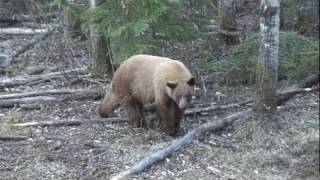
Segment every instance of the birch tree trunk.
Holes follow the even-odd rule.
[[[111,76],[112,74],[112,68],[111,51],[109,39],[107,38],[103,35],[98,32],[96,28],[92,24],[90,27],[91,51],[91,63],[90,61],[91,67],[91,72],[93,76],[94,77],[99,78],[103,78],[106,76],[104,75]],[[103,0],[90,0],[90,8],[92,9],[96,8],[96,6],[101,4],[105,1]]]
[[[277,107],[276,91],[277,87],[278,71],[278,58],[279,36],[279,10],[280,12],[279,4],[279,0],[261,0],[261,13],[260,22],[261,42],[261,46],[260,50],[257,64],[256,69],[256,91],[255,106],[255,110],[260,113],[274,113]]]
[[[237,31],[236,12],[237,11],[236,4],[236,0],[219,0],[219,18],[220,30],[219,37],[221,41],[222,42],[228,45],[230,45],[235,44],[239,42],[239,37]]]

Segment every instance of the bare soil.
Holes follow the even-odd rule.
[[[128,168],[134,163],[150,153],[163,147],[200,124],[210,121],[214,121],[231,113],[249,108],[245,106],[228,110],[211,112],[186,118],[182,123],[182,133],[177,137],[171,137],[163,133],[157,128],[144,129],[140,128],[134,128],[125,122],[117,123],[95,123],[76,126],[12,128],[12,123],[35,121],[75,119],[88,120],[97,118],[95,109],[100,100],[89,100],[67,101],[62,103],[40,104],[34,109],[26,109],[18,107],[9,109],[0,109],[0,135],[21,135],[31,137],[27,140],[21,141],[0,141],[0,180],[21,179],[25,180],[44,179],[107,179]],[[219,132],[209,133],[195,141],[190,145],[176,152],[170,157],[154,165],[142,173],[130,177],[130,179],[201,179],[205,180],[214,179],[256,179],[261,180],[268,179],[319,179],[319,96],[317,92],[296,96],[287,103],[284,110],[279,109],[279,113],[273,117],[264,117],[254,116],[248,119],[235,122],[232,126]],[[65,40],[61,32],[57,32],[25,53],[17,57],[7,71],[7,76],[12,76],[39,73],[45,73],[80,67],[87,67],[88,63],[87,52]],[[205,97],[201,85],[194,106],[208,106],[212,104],[226,104],[242,102],[254,96],[254,87],[250,86],[223,87],[215,84],[207,84],[208,91]],[[17,92],[26,92],[42,89],[71,88],[99,88],[98,84],[78,79],[68,78],[35,83],[17,87],[1,89],[0,93],[5,94]],[[191,61],[185,54],[190,53],[187,48],[175,55],[186,61]],[[16,36],[7,40],[14,44],[24,38]],[[284,87],[289,84],[281,83]]]

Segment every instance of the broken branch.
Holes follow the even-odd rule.
[[[227,105],[221,105],[213,106],[202,108],[193,108],[189,110],[185,111],[185,115],[192,115],[196,113],[206,112],[210,111],[219,110],[232,108],[236,107],[240,107],[240,105],[238,104],[231,104]]]
[[[83,68],[79,68],[77,69],[67,70],[59,72],[55,72],[46,74],[39,75],[23,76],[18,76],[11,78],[0,78],[0,88],[6,87],[10,87],[22,85],[33,82],[41,80],[45,80],[59,78],[67,78],[68,76],[75,75],[86,74],[87,72],[87,70]]]
[[[44,121],[34,122],[36,121],[30,122],[13,124],[13,127],[24,127],[41,126],[41,127],[48,126],[77,126],[83,124],[102,123],[112,123],[125,122],[129,122],[122,117],[113,117],[111,118],[102,118],[90,120],[68,120],[50,121]]]
[[[12,34],[16,35],[21,34],[35,34],[42,33],[46,33],[49,31],[46,29],[34,29],[22,27],[18,27],[20,28],[0,28],[0,34]]]
[[[16,93],[10,94],[0,95],[0,100],[7,99],[14,99],[30,97],[41,96],[57,95],[70,94],[79,94],[83,93],[85,94],[92,93],[92,90],[87,90],[81,89],[83,90],[65,89],[55,89],[51,90],[37,91],[32,92]],[[95,91],[98,93],[99,93],[99,91]]]
[[[26,140],[30,137],[24,136],[12,136],[4,135],[0,135],[0,141],[17,141]]]
[[[11,108],[15,106],[16,105],[26,104],[45,103],[56,102],[60,102],[68,100],[90,99],[97,99],[102,97],[103,95],[103,91],[98,89],[99,90],[92,90],[88,89],[90,90],[56,90],[40,91],[31,93],[13,94],[6,95],[0,96],[0,108]],[[57,96],[47,96],[49,95],[59,95]]]
[[[117,180],[124,179],[128,176],[136,173],[141,172],[156,162],[163,159],[167,157],[184,146],[188,144],[193,140],[204,134],[206,132],[211,131],[215,131],[220,130],[232,124],[235,120],[240,119],[244,119],[248,117],[251,113],[253,109],[251,109],[244,111],[236,113],[235,113],[224,118],[219,121],[212,121],[201,125],[194,129],[190,132],[181,138],[173,142],[166,147],[147,156],[133,165],[132,167],[125,171],[120,173],[117,175],[111,178],[113,180]]]

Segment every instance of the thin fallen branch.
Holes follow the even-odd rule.
[[[220,110],[227,109],[231,108],[240,107],[240,104],[229,104],[227,105],[219,105],[213,106],[202,108],[193,108],[189,110],[185,111],[185,115],[192,115],[196,113],[206,112],[211,111]]]
[[[7,15],[0,15],[0,22],[12,23],[25,21],[26,22],[32,22],[33,20],[29,15],[21,14],[17,14],[13,16]]]
[[[0,100],[0,108],[11,108],[15,106],[15,105],[22,104],[29,104],[40,103],[44,103],[60,101],[62,100],[57,98],[57,97],[39,96],[37,97],[28,97],[24,98],[16,99]]]
[[[40,126],[60,126],[77,125],[93,123],[106,123],[125,122],[129,122],[123,117],[112,117],[110,118],[104,118],[92,120],[85,121],[81,120],[70,120],[50,121],[43,121],[37,122],[37,121],[22,123],[18,124],[14,124],[13,126],[18,127]],[[240,105],[236,104],[232,104],[228,105],[218,106],[202,108],[192,109],[188,111],[185,112],[185,115],[191,115],[195,113],[211,111],[224,109],[226,108],[230,108],[237,107]],[[145,119],[154,119],[157,117],[154,115],[150,115],[152,116],[149,116]],[[49,100],[53,101],[56,99],[50,99]],[[29,103],[32,104],[34,103]],[[0,105],[1,107],[1,103]]]
[[[174,152],[185,146],[190,143],[195,139],[202,135],[206,132],[211,131],[215,131],[220,130],[230,125],[238,119],[243,119],[247,118],[252,112],[252,109],[232,114],[218,121],[212,121],[201,125],[194,129],[190,132],[181,138],[171,143],[166,147],[147,156],[133,165],[132,167],[125,171],[120,173],[117,175],[111,178],[113,180],[117,180],[124,179],[130,175],[140,172],[141,172],[156,162],[162,160],[170,155]]]
[[[0,141],[20,141],[29,139],[29,137],[25,136],[14,136],[4,135],[0,135]]]
[[[78,126],[82,124],[102,123],[112,123],[129,122],[122,117],[113,117],[111,118],[102,118],[90,120],[68,120],[50,121],[43,121],[35,122],[37,121],[30,122],[13,124],[13,127],[27,127],[38,126],[42,127],[49,126]]]
[[[85,121],[81,120],[70,120],[50,121],[42,121],[38,122],[36,121],[24,123],[16,124],[13,125],[16,127],[20,127],[39,126],[58,126],[77,125],[93,123],[106,123],[125,122],[129,122],[123,117],[112,117],[110,118],[104,118],[92,120]],[[195,113],[210,111],[219,110],[223,109],[228,108],[238,107],[238,104],[232,104],[228,105],[218,106],[202,108],[192,109],[188,111],[185,112],[185,115],[191,115]],[[155,115],[151,115],[151,116],[146,117],[146,119],[155,119],[156,117]],[[50,99],[48,100],[55,101],[55,99],[54,99]],[[34,103],[29,103],[32,104]],[[1,107],[1,103],[0,105]]]
[[[18,98],[9,98],[13,96],[9,95],[3,95],[5,99],[0,99],[0,108],[11,108],[15,106],[16,105],[27,104],[44,103],[61,102],[69,100],[91,99],[97,99],[102,97],[103,95],[103,91],[98,89],[96,90],[88,89],[90,90],[73,90],[55,91],[51,90],[47,91],[42,91],[17,95],[18,94],[12,94],[15,96],[22,96]],[[47,94],[55,94],[55,96],[43,96]],[[30,95],[29,98],[25,96]]]
[[[15,23],[19,22],[23,24],[24,23],[32,22],[33,24],[36,21],[46,20],[54,18],[58,17],[57,16],[57,14],[53,13],[47,13],[43,15],[34,17],[26,14],[21,14],[21,13],[13,15],[10,15],[10,13],[4,13],[3,11],[1,15],[0,13],[0,22],[9,23]],[[0,5],[1,7],[1,3]]]
[[[82,93],[87,94],[92,92],[92,90],[87,90],[83,89],[79,90],[71,89],[52,89],[54,90],[50,90],[36,91],[32,92],[16,93],[10,94],[0,95],[0,100],[9,99],[16,99],[29,97],[42,96],[58,95],[69,94],[80,94]],[[99,91],[96,92],[99,93]]]
[[[67,78],[68,76],[75,75],[86,74],[87,72],[87,70],[83,68],[79,68],[77,69],[67,70],[59,72],[55,72],[51,73],[38,75],[24,76],[18,76],[10,78],[0,78],[0,88],[8,87],[12,87],[22,85],[33,82],[41,80],[55,79],[58,78]]]
[[[0,34],[3,34],[18,35],[22,34],[27,35],[33,34],[46,33],[48,32],[48,29],[36,29],[21,27],[17,28],[0,28]]]

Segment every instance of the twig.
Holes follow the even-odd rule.
[[[37,97],[28,97],[17,99],[8,99],[0,100],[0,108],[11,108],[15,106],[15,105],[22,104],[27,104],[42,103],[47,102],[45,103],[51,102],[62,101],[62,99],[61,98],[46,96],[39,96]]]
[[[18,28],[0,28],[0,34],[15,34],[13,35],[21,34],[25,34],[29,35],[30,34],[47,33],[48,31],[48,29],[34,29],[22,27]]]
[[[26,140],[30,138],[31,137],[23,136],[12,136],[4,135],[0,135],[0,141],[17,141]]]
[[[15,99],[28,97],[43,96],[54,95],[71,94],[79,94],[83,93],[85,94],[94,92],[92,91],[94,90],[79,89],[81,90],[69,89],[54,89],[50,90],[36,91],[32,92],[16,93],[10,94],[0,95],[0,100],[9,99]],[[95,92],[99,93],[99,91],[97,91]]]
[[[59,72],[55,72],[51,73],[38,75],[24,76],[18,76],[11,78],[0,78],[0,88],[3,87],[12,87],[22,85],[33,82],[41,80],[53,79],[58,78],[65,78],[71,75],[87,74],[87,70],[82,68],[78,68],[76,69],[68,70]]]
[[[230,104],[228,105],[223,105],[213,106],[202,108],[195,108],[185,111],[185,115],[192,115],[196,113],[206,112],[209,111],[220,110],[232,108],[239,107],[241,106],[238,104]]]
[[[13,127],[24,127],[41,126],[41,127],[48,126],[77,126],[83,124],[102,123],[114,123],[129,122],[122,117],[113,117],[111,118],[102,118],[90,120],[68,120],[50,121],[40,121],[38,122],[34,121],[30,122],[13,124]]]
[[[32,93],[20,94],[14,94],[14,96],[7,95],[4,95],[4,99],[0,99],[0,108],[11,108],[15,106],[16,105],[25,104],[46,103],[57,102],[61,102],[69,100],[92,99],[97,99],[102,97],[103,95],[103,91],[99,90],[92,90],[88,89],[90,90],[71,90],[69,91],[65,90],[63,95],[63,91],[55,91],[51,90],[47,91],[41,91]],[[59,96],[43,96],[48,94],[55,94]],[[20,98],[14,98],[12,97],[17,96]]]
[[[201,125],[194,129],[190,132],[181,138],[169,144],[169,145],[162,149],[153,153],[152,153],[136,163],[130,168],[127,170],[122,172],[111,178],[113,180],[117,180],[124,179],[130,175],[140,172],[144,171],[145,169],[153,164],[158,161],[163,159],[167,157],[184,146],[190,143],[195,139],[202,135],[206,132],[211,131],[215,131],[220,130],[232,124],[235,120],[240,119],[244,119],[248,117],[252,112],[252,109],[240,112],[230,115],[219,121],[212,121]]]

